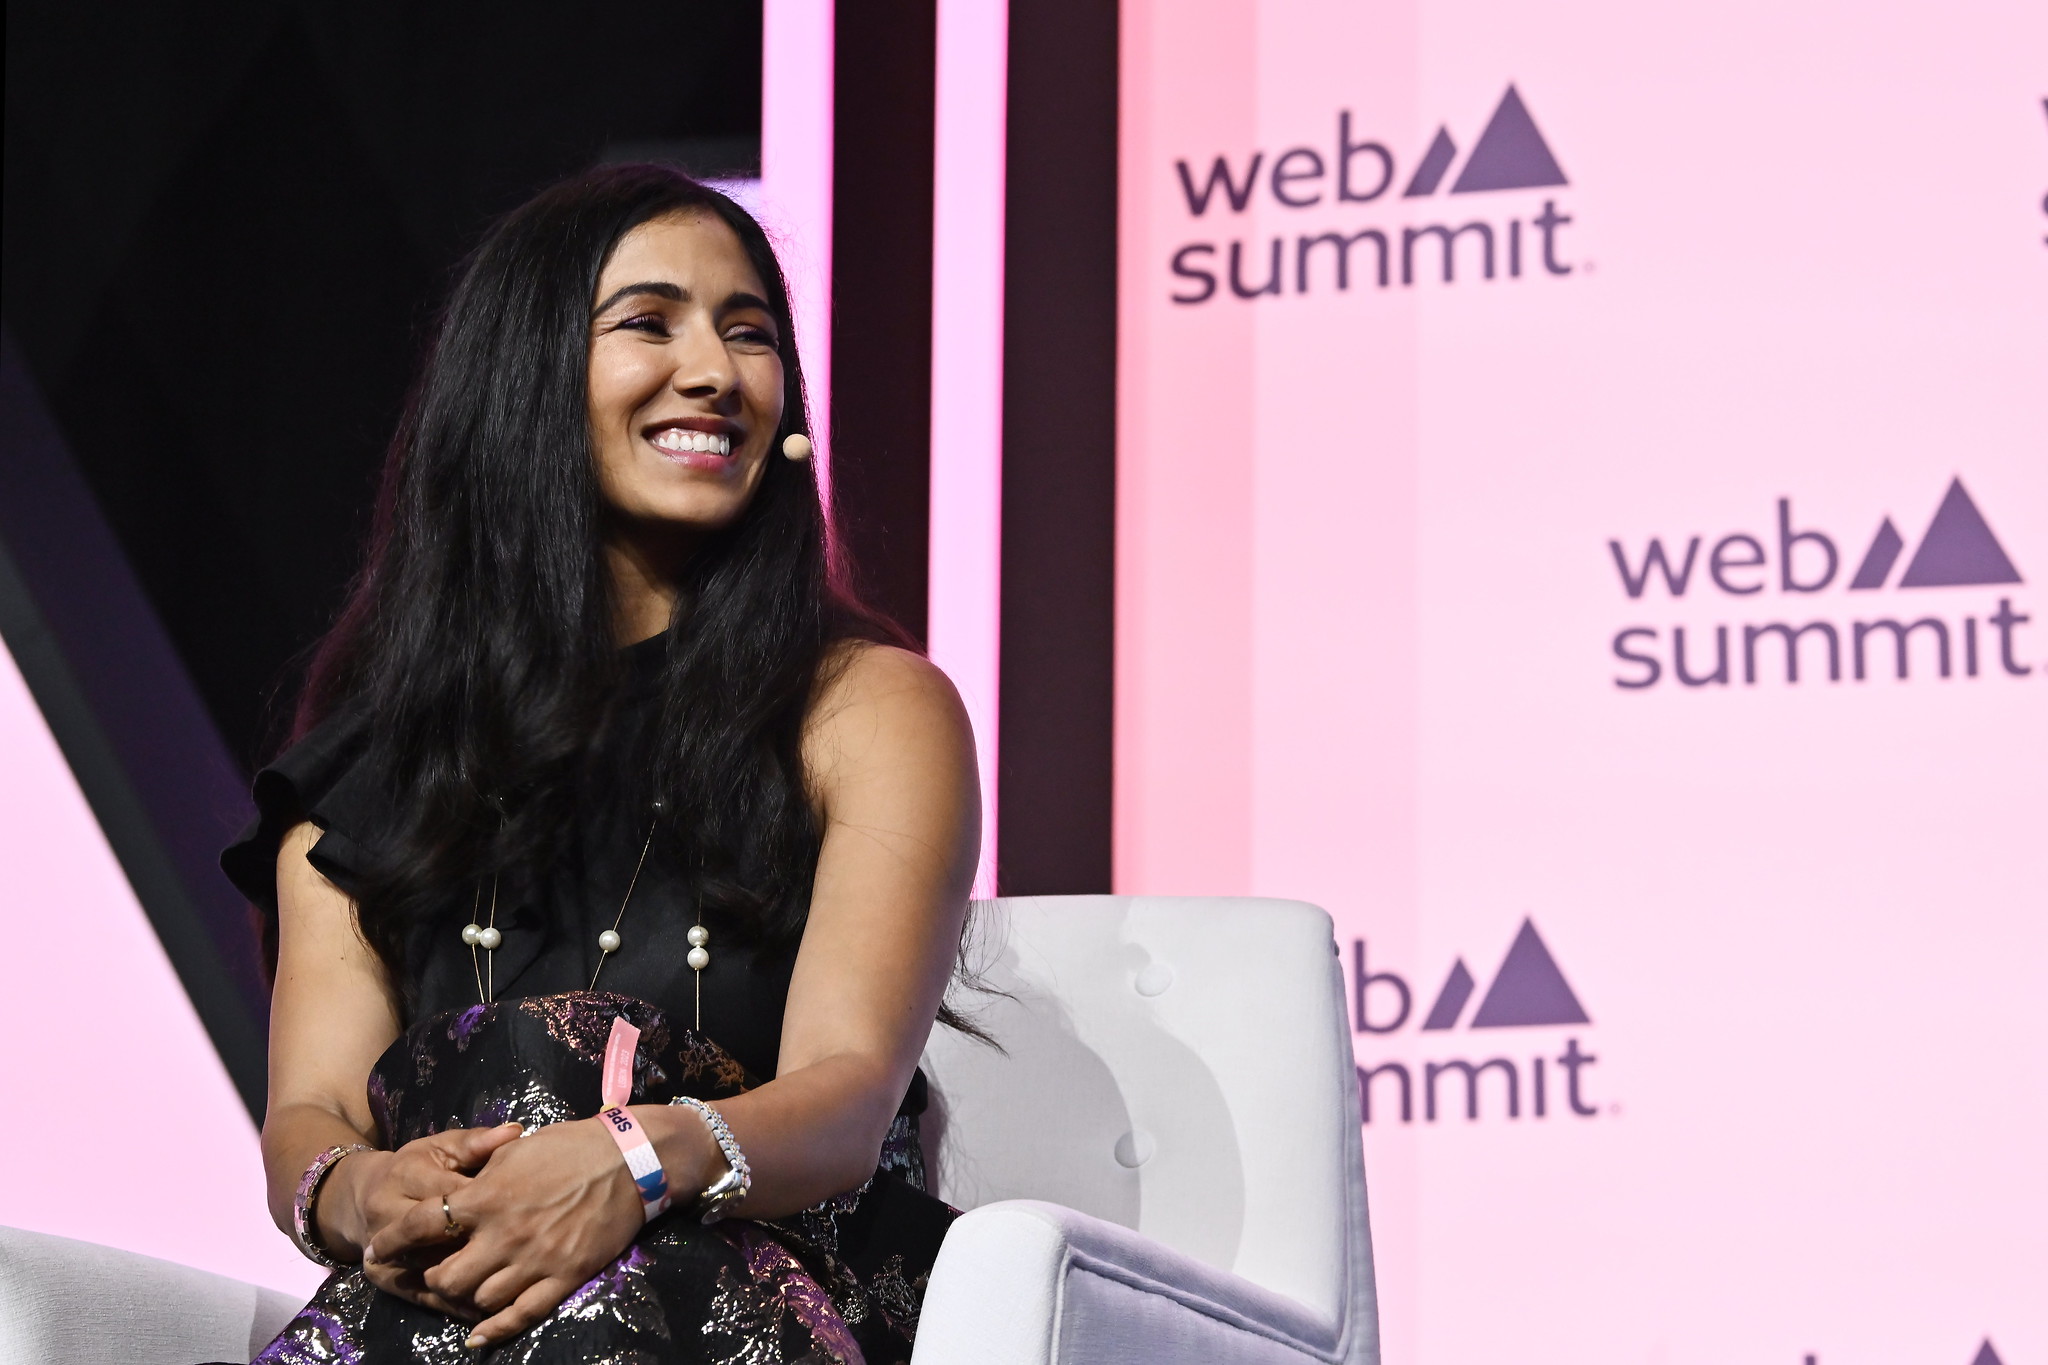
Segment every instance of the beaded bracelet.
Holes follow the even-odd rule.
[[[332,1146],[314,1158],[298,1182],[293,1205],[293,1239],[301,1253],[314,1262],[328,1268],[341,1268],[347,1264],[335,1258],[320,1245],[315,1222],[314,1204],[318,1193],[326,1178],[342,1158],[353,1153],[377,1150],[363,1143]]]
[[[707,1125],[728,1165],[728,1170],[709,1186],[700,1197],[697,1206],[701,1223],[707,1226],[721,1220],[726,1207],[743,1199],[751,1190],[751,1173],[745,1156],[722,1116],[708,1104],[693,1097],[683,1096],[671,1103],[692,1108]]]

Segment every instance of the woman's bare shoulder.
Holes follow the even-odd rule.
[[[951,763],[972,754],[972,731],[956,689],[945,673],[921,654],[893,646],[865,641],[843,641],[832,647],[821,670],[819,691],[807,719],[805,745],[815,773],[823,779],[829,771],[902,761]]]
[[[828,648],[820,674],[824,684],[821,701],[836,694],[846,698],[865,697],[872,693],[924,693],[957,702],[957,694],[946,674],[925,656],[910,649],[867,640],[853,639],[838,641]]]

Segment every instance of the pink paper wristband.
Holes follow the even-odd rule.
[[[670,1203],[668,1184],[663,1166],[644,1128],[635,1121],[625,1107],[631,1096],[632,1072],[640,1031],[622,1016],[615,1019],[605,1052],[601,1084],[602,1104],[598,1117],[618,1147],[632,1177],[643,1206],[643,1221],[649,1221],[666,1211]]]

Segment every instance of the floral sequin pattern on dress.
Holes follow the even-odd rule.
[[[338,1269],[258,1359],[263,1365],[821,1365],[907,1365],[928,1273],[955,1212],[923,1192],[915,1120],[905,1116],[892,1126],[879,1169],[861,1188],[774,1223],[732,1219],[704,1228],[682,1206],[648,1225],[625,1251],[520,1337],[480,1356],[462,1348],[469,1326],[373,1288],[358,1268]],[[631,1103],[664,1103],[686,1094],[714,1101],[742,1093],[757,1083],[727,1051],[691,1029],[673,1026],[658,1008],[634,997],[575,992],[453,1010],[419,1021],[379,1059],[368,1086],[372,1109],[387,1147],[449,1129],[517,1121],[528,1129],[595,1114],[602,1054],[614,1018],[623,1015],[641,1029]]]
[[[833,1299],[790,1250],[752,1226],[739,1223],[729,1235],[745,1260],[743,1273],[723,1266],[719,1274],[719,1292],[702,1330],[707,1337],[719,1338],[733,1349],[711,1358],[714,1365],[779,1365],[798,1360],[839,1365],[865,1365],[865,1356]],[[788,1354],[785,1347],[796,1349],[800,1354]]]

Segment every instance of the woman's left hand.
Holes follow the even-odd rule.
[[[452,1198],[450,1210],[465,1232],[467,1243],[424,1271],[426,1286],[451,1305],[467,1305],[479,1321],[467,1344],[471,1348],[500,1345],[537,1323],[626,1249],[644,1224],[641,1200],[615,1143],[595,1119],[550,1124],[497,1150],[471,1183]],[[441,1208],[418,1208],[390,1238],[379,1236],[376,1255],[385,1261],[436,1252],[448,1244]]]

